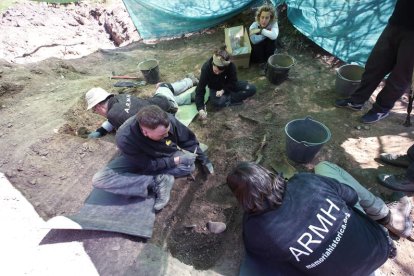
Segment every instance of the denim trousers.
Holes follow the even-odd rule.
[[[178,106],[191,104],[191,93],[183,93],[193,86],[193,81],[189,78],[184,78],[184,79],[171,83],[162,83],[156,91],[154,95],[162,96],[168,99],[170,103],[174,108],[178,108]]]
[[[228,91],[224,90],[224,94],[217,98],[217,91],[210,88],[210,99],[213,106],[217,108],[220,108],[232,105],[233,104],[240,104],[244,100],[252,96],[256,93],[256,85],[250,84],[246,81],[238,81],[236,84],[235,91]]]
[[[155,184],[155,179],[158,174],[169,174],[175,177],[182,177],[191,174],[195,169],[195,165],[188,166],[181,164],[175,167],[155,172],[147,173],[138,172],[137,169],[125,155],[122,154],[116,157],[112,160],[102,169],[93,176],[92,185],[96,188],[102,189],[108,192],[116,194],[131,196],[148,197],[148,190],[153,188]],[[178,151],[173,156],[179,156],[183,154],[182,152]]]

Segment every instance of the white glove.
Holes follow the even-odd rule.
[[[221,90],[216,92],[216,97],[220,97],[224,94],[224,90]]]
[[[204,120],[207,119],[207,112],[204,110],[202,109],[198,111],[199,117],[200,120]]]
[[[112,124],[108,121],[106,121],[100,126],[103,127],[108,133],[114,130],[114,128]]]

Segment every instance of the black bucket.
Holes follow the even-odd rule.
[[[154,59],[150,59],[139,63],[138,65],[138,69],[140,70],[144,77],[147,83],[154,84],[158,83],[160,81],[159,66],[158,60]]]
[[[339,96],[349,98],[360,84],[362,76],[364,72],[364,68],[358,65],[352,64],[346,64],[337,69],[335,85],[335,89]]]
[[[313,160],[316,155],[327,141],[329,141],[331,137],[331,133],[329,129],[323,124],[310,118],[311,117],[305,117],[307,118],[293,120],[286,124],[285,128],[286,140],[286,150],[288,158],[298,163],[307,163]]]
[[[267,79],[272,83],[277,85],[281,83],[288,78],[288,74],[291,67],[295,64],[295,60],[292,56],[285,54],[274,54],[268,58],[267,64],[266,75]]]

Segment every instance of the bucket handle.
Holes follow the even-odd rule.
[[[313,146],[311,145],[313,144],[306,141],[300,141],[300,143],[307,147]],[[315,122],[315,120],[313,120],[311,116],[307,116],[303,119],[306,120],[310,120]],[[328,140],[330,139],[331,135],[330,131],[329,130],[328,128],[329,137]]]
[[[310,143],[306,141],[300,141],[300,145],[301,144],[306,147],[308,147],[312,146],[311,143]]]
[[[306,141],[300,141],[300,143],[306,147],[308,147],[312,146],[312,144]],[[303,119],[308,121],[310,121],[308,120],[314,121],[311,116],[307,116]]]
[[[304,120],[310,120],[314,121],[311,116],[309,116],[309,115],[305,117]]]
[[[292,55],[291,57],[293,61],[292,65],[290,66],[295,66],[296,64],[296,60]]]

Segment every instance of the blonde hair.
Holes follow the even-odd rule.
[[[270,19],[269,24],[275,22],[277,19],[277,15],[275,9],[272,5],[267,5],[267,4],[258,8],[257,12],[256,10],[256,14],[255,18],[258,23],[260,22],[260,16],[262,12],[270,12]]]

